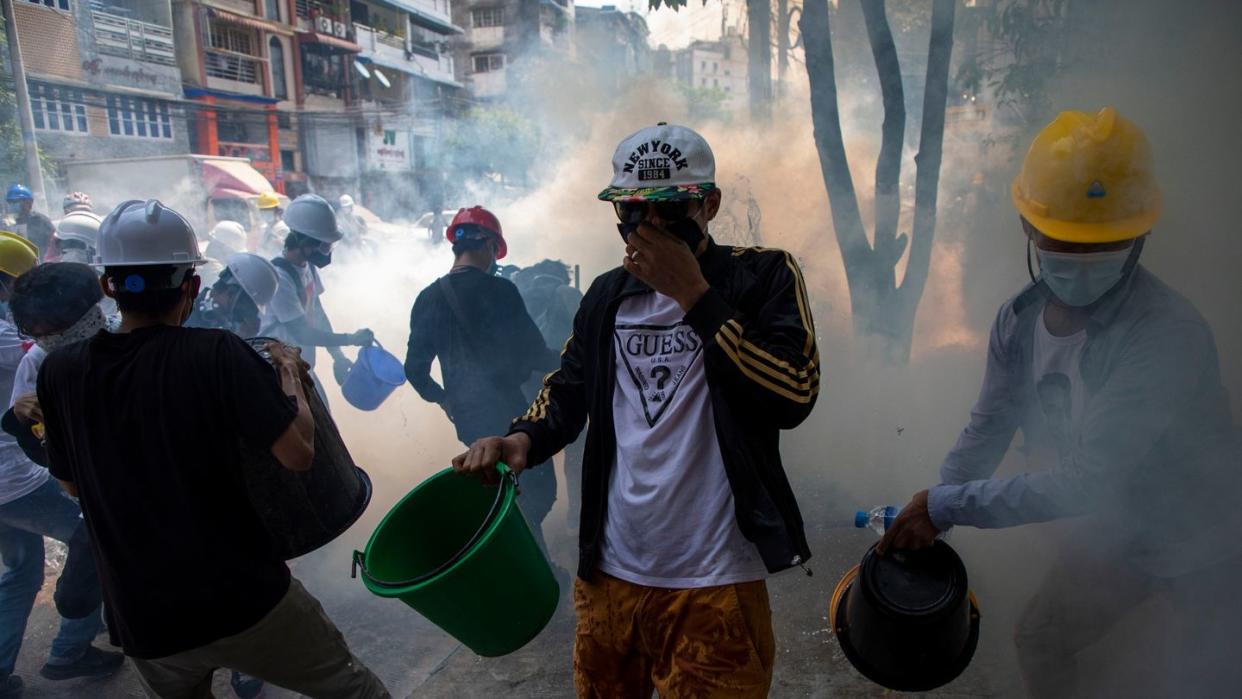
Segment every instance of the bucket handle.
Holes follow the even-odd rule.
[[[503,482],[497,486],[497,494],[481,526],[459,551],[433,570],[410,579],[399,581],[388,581],[377,578],[367,568],[365,562],[365,553],[357,550],[353,551],[351,567],[351,579],[356,578],[360,569],[367,582],[377,587],[393,589],[417,585],[438,576],[460,560],[477,544],[496,517],[504,500],[505,487]],[[503,479],[507,480],[517,489],[517,476],[503,464],[497,464]]]

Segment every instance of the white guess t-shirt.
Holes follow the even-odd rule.
[[[1054,467],[1074,449],[1078,442],[1086,395],[1080,369],[1081,360],[1087,337],[1086,329],[1069,336],[1057,336],[1048,331],[1045,321],[1041,318],[1035,323],[1032,368],[1038,402],[1053,440],[1054,451],[1035,449],[1033,458],[1047,468]]]
[[[616,380],[612,406],[617,445],[616,461],[610,478],[601,567],[602,572],[639,585],[673,588],[697,588],[759,580],[766,577],[766,569],[755,546],[743,537],[737,525],[732,492],[724,470],[704,368],[703,342],[684,320],[684,313],[673,299],[654,292],[626,299],[620,306],[615,324]]]

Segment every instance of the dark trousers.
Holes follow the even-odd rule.
[[[101,590],[84,523],[77,503],[67,496],[56,481],[50,479],[32,493],[0,506],[0,553],[5,569],[0,579],[0,680],[12,673],[20,649],[28,618],[38,593],[44,582],[44,535],[65,542],[68,547],[67,559],[54,593],[54,601],[62,619],[59,632],[52,643],[51,658],[58,661],[74,661],[83,655],[103,625],[101,614]]]
[[[1090,544],[1072,543],[1063,546],[1060,556],[1021,615],[1014,634],[1024,681],[1031,697],[1073,698],[1085,695],[1077,655],[1106,636],[1128,614],[1154,595],[1164,597],[1172,611],[1171,621],[1160,630],[1168,678],[1178,697],[1215,697],[1233,693],[1242,682],[1242,666],[1237,662],[1236,637],[1242,606],[1237,594],[1242,587],[1242,556],[1175,578],[1156,578],[1139,570],[1114,551],[1110,553]],[[1152,688],[1154,696],[1165,693],[1157,688]]]

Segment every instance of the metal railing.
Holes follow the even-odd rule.
[[[392,34],[379,29],[355,22],[354,27],[354,33],[357,38],[357,42],[367,50],[374,51],[378,48],[378,43],[402,52],[406,50],[405,38],[401,36]]]
[[[210,50],[206,50],[204,54],[205,58],[205,71],[208,76],[241,82],[254,84],[259,82],[259,70],[260,60],[253,58],[248,58],[238,54]]]
[[[172,29],[170,28],[93,9],[91,14],[96,36],[98,50],[102,53],[171,66],[176,66],[176,56]]]

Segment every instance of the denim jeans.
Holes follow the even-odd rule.
[[[97,575],[78,504],[66,494],[55,480],[50,478],[45,484],[30,494],[0,506],[0,555],[6,570],[0,578],[0,678],[7,677],[13,672],[33,603],[44,582],[44,535],[66,543],[70,547],[65,569],[57,586],[58,609],[62,598],[76,599],[79,607],[83,599],[96,600],[85,617],[76,619],[62,618],[59,633],[52,643],[49,661],[54,664],[75,661],[84,654],[94,638],[103,628]]]

